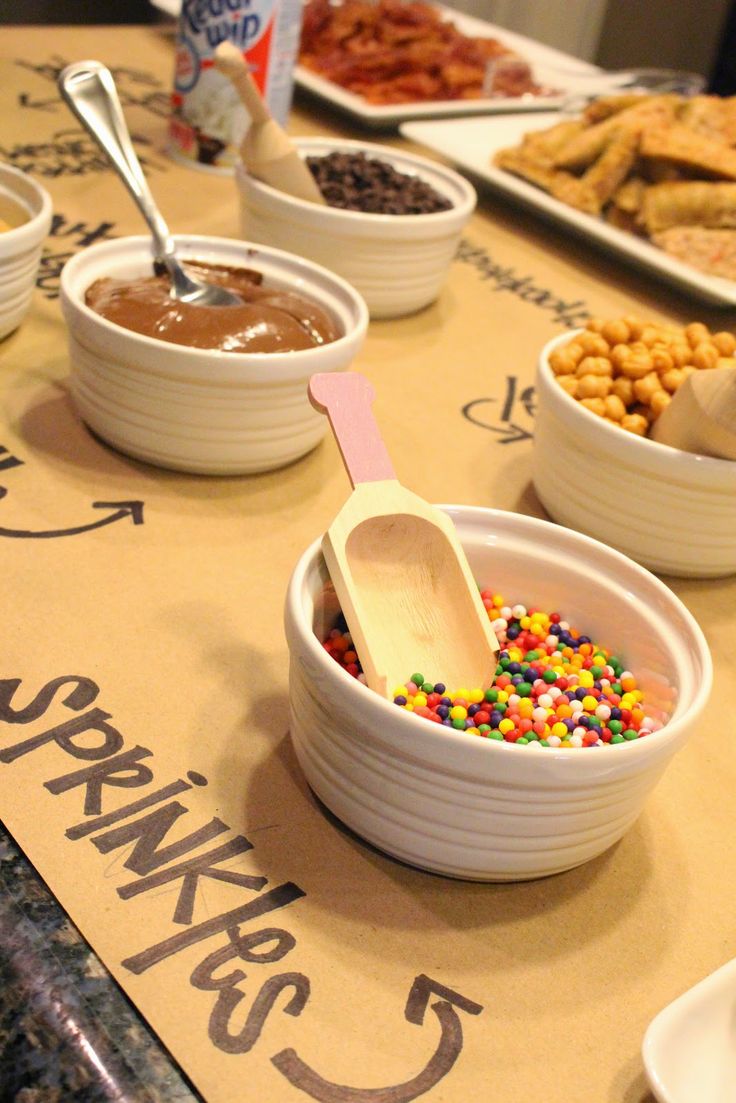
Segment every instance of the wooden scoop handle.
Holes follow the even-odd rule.
[[[392,464],[371,409],[375,393],[368,380],[359,373],[320,373],[312,376],[307,390],[314,409],[327,414],[353,488],[362,483],[397,479]]]
[[[689,375],[652,427],[649,435],[654,440],[683,450],[736,461],[736,368],[726,367],[696,371]]]
[[[235,87],[254,124],[261,124],[266,122],[271,118],[270,113],[258,89],[242,54],[228,39],[219,44],[215,50],[214,61],[215,68],[229,78]]]

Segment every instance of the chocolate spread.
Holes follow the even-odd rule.
[[[188,260],[186,268],[193,278],[223,286],[237,293],[243,300],[243,306],[213,307],[190,305],[171,298],[169,277],[156,275],[127,280],[108,278],[97,279],[87,290],[84,301],[90,308],[109,320],[127,329],[168,342],[193,347],[239,353],[275,353],[306,349],[336,340],[341,334],[335,322],[325,310],[314,301],[293,292],[263,286],[263,276],[258,271]]]

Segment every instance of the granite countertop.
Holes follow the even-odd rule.
[[[192,1088],[12,840],[0,826],[0,1103],[111,1103],[193,1103],[202,1097]]]

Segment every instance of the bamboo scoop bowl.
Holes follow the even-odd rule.
[[[375,394],[369,382],[360,374],[313,374],[308,393],[313,407],[327,414],[354,491],[324,536],[321,548],[369,687],[387,698],[419,668],[432,683],[441,680],[455,688],[465,685],[489,687],[496,669],[498,644],[451,518],[399,484],[370,408]]]
[[[241,52],[229,41],[224,41],[215,48],[214,66],[233,83],[250,118],[250,124],[241,145],[240,153],[245,168],[254,177],[285,193],[310,202],[325,205],[325,201],[311,173],[286,133],[273,118],[260,94]]]
[[[659,442],[687,451],[736,461],[736,368],[725,367],[693,372],[675,393],[672,400],[652,426],[650,437]]]

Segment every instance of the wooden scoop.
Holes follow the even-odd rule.
[[[242,54],[230,41],[224,41],[215,48],[214,66],[233,83],[250,117],[251,122],[241,145],[241,155],[245,168],[251,175],[281,191],[301,199],[324,205],[324,200],[310,171],[286,133],[271,116],[263,100]]]
[[[659,442],[687,451],[736,461],[736,368],[725,367],[697,371],[690,374],[674,394],[672,400],[652,426],[650,437]]]
[[[399,484],[370,408],[375,391],[360,373],[313,374],[308,393],[314,408],[327,413],[354,491],[322,539],[325,559],[369,686],[387,698],[417,670],[432,684],[442,680],[450,690],[489,686],[496,672],[498,643],[450,517]]]

